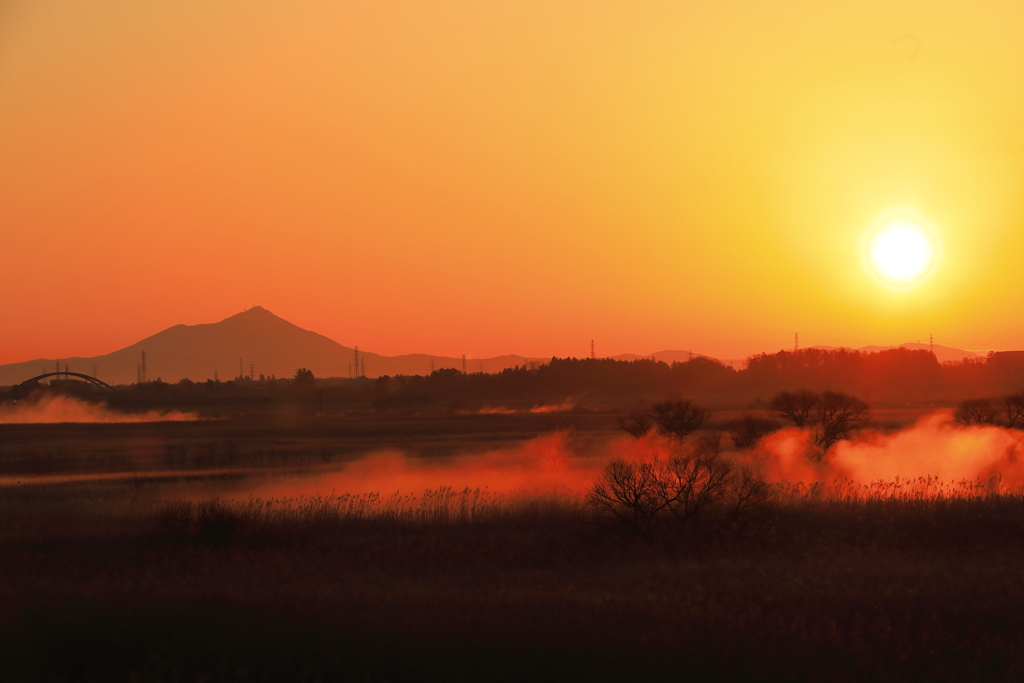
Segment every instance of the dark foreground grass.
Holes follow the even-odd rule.
[[[120,484],[5,489],[0,508],[0,680],[240,681],[244,680],[463,681],[496,680],[1020,680],[1024,673],[1024,500],[1018,495],[941,497],[793,495],[734,523],[714,522],[642,536],[595,521],[579,501],[504,499],[468,492],[436,492],[416,500],[357,498],[188,503],[162,500],[167,490]]]

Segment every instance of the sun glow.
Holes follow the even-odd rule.
[[[935,249],[932,239],[927,229],[916,220],[903,216],[891,218],[884,222],[872,237],[869,248],[869,261],[878,276],[888,284],[899,286],[908,286],[920,280],[929,270],[932,263]]]

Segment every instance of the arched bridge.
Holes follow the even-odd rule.
[[[12,391],[26,388],[30,385],[48,377],[57,377],[62,378],[75,377],[86,381],[102,389],[114,393],[115,389],[103,381],[91,376],[80,373],[72,372],[63,371],[59,372],[51,372],[40,375],[27,380],[13,387]]]

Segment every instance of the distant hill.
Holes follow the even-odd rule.
[[[317,333],[303,329],[261,307],[257,306],[217,323],[194,325],[176,325],[132,345],[109,354],[87,358],[78,357],[59,359],[59,368],[93,375],[111,384],[135,383],[142,352],[146,353],[148,378],[174,382],[186,377],[195,381],[204,381],[217,375],[221,381],[249,375],[251,365],[256,375],[291,377],[300,366],[310,369],[318,377],[348,377],[354,362],[355,350]],[[368,377],[401,374],[429,374],[432,368],[462,368],[462,358],[414,354],[388,357],[360,350],[359,357]],[[39,359],[31,361],[0,365],[0,386],[9,386],[46,372],[53,372],[58,361],[54,359]],[[540,360],[516,355],[507,355],[485,359],[467,359],[467,371],[498,372],[506,368]]]
[[[940,363],[950,361],[959,362],[965,359],[979,359],[984,357],[980,355],[967,350],[943,346],[935,343],[934,348],[935,356]],[[930,345],[921,343],[906,343],[896,346],[882,346],[872,345],[858,348],[853,350],[869,353],[898,348],[904,348],[912,350],[928,350]],[[844,347],[824,346],[815,346],[811,348],[826,350],[835,350]]]
[[[186,377],[195,381],[213,379],[215,372],[222,382],[252,372],[269,376],[292,377],[298,368],[307,367],[318,377],[345,377],[360,370],[353,368],[356,349],[342,345],[327,337],[299,327],[258,306],[216,323],[195,325],[176,325],[132,345],[105,355],[88,358],[43,359],[0,365],[0,386],[9,386],[57,368],[93,375],[111,384],[135,383],[142,352],[146,353],[148,378],[174,382]],[[462,358],[415,354],[387,356],[359,350],[360,365],[365,365],[365,375],[372,378],[384,375],[426,375],[433,369],[462,368]],[[526,363],[542,363],[550,359],[528,358],[517,355],[505,355],[485,359],[473,358],[466,361],[467,371],[492,373]],[[626,361],[648,358],[669,363],[686,361],[692,357],[711,357],[703,354],[680,350],[665,350],[646,355],[622,354],[611,358]],[[942,362],[982,357],[970,351],[935,345],[936,357]],[[715,359],[738,370],[743,369],[745,360]],[[867,352],[896,348],[892,346],[867,346],[856,350]],[[906,343],[902,347],[912,349],[928,349],[928,344]],[[828,350],[840,347],[816,346]]]

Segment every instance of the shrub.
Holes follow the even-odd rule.
[[[734,444],[737,448],[744,449],[753,447],[763,437],[781,428],[782,424],[772,419],[750,414],[745,414],[740,418],[729,423],[725,428],[731,437]]]
[[[816,441],[826,453],[836,441],[849,439],[853,432],[863,427],[869,417],[869,406],[863,401],[853,396],[838,392],[825,391],[821,396],[815,410],[815,421],[818,426]]]
[[[1008,427],[1012,429],[1020,426],[1024,426],[1024,391],[1016,394],[1006,396],[1002,399],[1003,413]]]
[[[771,407],[782,417],[791,421],[796,427],[816,426],[815,442],[822,448],[822,452],[827,452],[837,441],[850,438],[853,432],[863,427],[868,420],[870,408],[865,402],[853,396],[839,392],[826,391],[820,394],[806,390],[795,392],[781,392],[771,399]]]
[[[681,439],[689,435],[701,427],[711,414],[694,405],[687,400],[667,401],[656,404],[652,409],[652,416],[660,434],[677,439]]]
[[[678,444],[667,458],[656,452],[638,461],[612,460],[587,496],[588,503],[601,515],[612,517],[642,532],[651,532],[660,520],[671,520],[677,523],[686,523],[709,513],[731,516],[767,499],[768,486],[762,477],[726,457],[721,448],[721,433],[713,432],[690,444]]]
[[[653,425],[653,419],[650,413],[644,409],[631,412],[626,418],[620,418],[619,423],[620,428],[627,432],[636,439],[640,439],[649,432]]]
[[[956,422],[965,426],[976,425],[994,425],[998,423],[1000,411],[991,399],[983,398],[963,400],[954,412],[953,418]]]
[[[820,395],[805,389],[795,392],[782,391],[771,399],[770,407],[778,413],[779,417],[789,420],[796,426],[801,428],[813,422],[814,412],[820,400]]]

